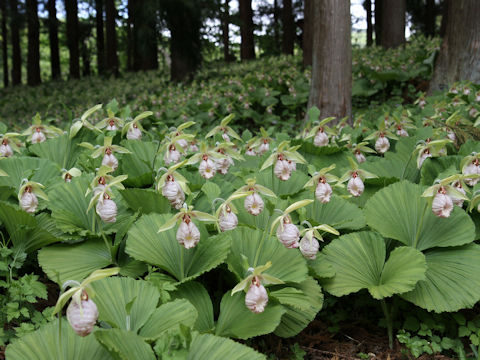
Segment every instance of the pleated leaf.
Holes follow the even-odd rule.
[[[190,350],[186,360],[208,360],[217,359],[240,360],[266,360],[265,355],[259,353],[249,347],[229,339],[209,334],[203,334],[195,336],[190,346]]]
[[[81,337],[74,333],[66,319],[62,318],[61,325],[61,338],[59,338],[59,328],[57,319],[49,323],[44,325],[34,332],[26,335],[8,345],[6,352],[6,358],[10,360],[83,360],[87,359],[92,360],[110,360],[112,358],[104,348],[98,343],[93,335]]]
[[[202,224],[198,226],[201,232],[201,239],[197,246],[188,250],[181,246],[176,239],[176,235],[177,227],[157,234],[158,229],[172,216],[170,215],[148,214],[150,215],[143,215],[132,227],[128,233],[128,238],[126,244],[126,252],[134,258],[159,267],[171,274],[179,281],[184,282],[194,278],[224,262],[230,249],[230,237],[229,233],[224,233],[214,236],[209,236]]]
[[[158,145],[152,142],[139,141],[135,140],[124,140],[121,145],[128,149],[132,153],[123,155],[120,163],[121,173],[128,175],[128,179],[125,182],[126,185],[134,187],[144,187],[152,184],[154,179],[153,169],[155,156],[158,146]]]
[[[278,196],[282,196],[293,195],[299,192],[303,189],[303,185],[309,180],[308,176],[301,170],[293,171],[290,178],[286,181],[282,181],[272,174],[272,168],[263,171],[255,174],[257,183],[266,187],[274,192]]]
[[[454,312],[460,309],[473,307],[480,299],[480,246],[475,244],[469,244],[459,247],[429,250],[425,254],[428,268],[426,274],[426,279],[418,282],[415,288],[411,291],[402,295],[403,298],[429,311],[442,312]]]
[[[375,299],[380,299],[409,291],[414,288],[417,281],[425,279],[426,264],[424,255],[418,250],[407,247],[399,247],[392,251],[387,262],[385,262],[386,254],[385,240],[378,234],[371,232],[358,232],[345,235],[333,241],[324,248],[325,259],[332,264],[335,271],[335,276],[331,278],[322,280],[322,284],[325,290],[336,296],[341,296],[356,292],[366,288]]]
[[[29,177],[29,180],[40,183],[44,185],[56,178],[61,176],[60,167],[49,160],[29,157],[10,157],[12,158],[7,158],[0,161],[0,169],[6,172],[9,176],[0,177],[0,186],[6,186],[19,190],[21,181],[25,178]]]
[[[379,191],[369,199],[364,209],[368,225],[379,232],[384,236],[395,239],[408,246],[414,247],[420,251],[435,247],[443,247],[463,245],[472,242],[475,236],[475,226],[470,217],[459,207],[455,207],[449,218],[439,218],[434,215],[426,198],[421,197],[424,190],[421,186],[404,181],[389,186]]]
[[[57,164],[62,168],[67,169],[74,167],[76,160],[80,154],[79,149],[77,146],[78,141],[71,140],[67,134],[65,134],[60,136],[46,140],[45,142],[33,144],[29,147],[29,150],[38,157],[47,159]]]
[[[154,190],[150,189],[126,188],[128,189],[120,190],[119,192],[130,208],[134,211],[139,211],[143,214],[149,214],[153,212],[161,214],[169,213],[175,211],[171,206],[169,202],[161,193]]]
[[[97,305],[99,312],[99,320],[107,322],[113,327],[125,330],[129,330],[136,332],[146,323],[150,316],[156,309],[160,295],[157,289],[148,282],[125,277],[116,277],[114,278],[108,278],[92,283],[92,287],[96,293],[94,300]],[[127,306],[131,302],[129,314],[128,315]]]
[[[111,329],[107,330],[97,330],[94,335],[97,340],[110,354],[113,359],[118,360],[129,360],[134,359],[151,360],[155,360],[156,358],[150,345],[146,343],[143,339],[131,331],[116,329]]]
[[[150,341],[158,339],[164,332],[178,327],[179,323],[192,328],[196,321],[198,314],[194,306],[188,301],[184,299],[178,299],[171,302],[166,303],[157,308],[152,314],[141,330],[139,335]]]
[[[265,271],[266,274],[273,276],[285,282],[303,282],[307,277],[307,267],[306,262],[298,249],[287,249],[277,238],[266,235],[262,242],[264,235],[263,231],[248,228],[240,226],[230,232],[232,239],[231,251],[228,257],[227,262],[230,270],[234,272],[239,279],[244,279],[246,270],[244,264],[244,260],[243,256],[247,257],[248,266],[253,267],[264,265],[271,260],[272,266]]]
[[[220,306],[220,314],[217,323],[215,334],[221,336],[243,339],[247,339],[256,336],[267,334],[273,332],[280,323],[282,316],[286,311],[283,306],[270,302],[262,313],[256,314],[251,312],[245,305],[245,292],[240,292],[236,293],[232,296],[230,291],[223,296]]]

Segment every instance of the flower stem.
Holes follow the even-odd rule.
[[[184,250],[183,246],[180,245],[180,263],[181,279],[179,280],[183,280],[185,276],[184,271]]]
[[[386,302],[385,299],[382,299],[381,302],[382,309],[386,320],[387,325],[387,329],[389,341],[389,348],[393,350],[393,320],[391,314],[389,310]]]

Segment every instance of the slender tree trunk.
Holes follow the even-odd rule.
[[[71,78],[80,78],[79,50],[79,34],[78,11],[78,7],[77,0],[65,0],[66,18],[67,42],[69,50],[69,74]]]
[[[382,28],[382,20],[383,20],[382,16],[383,0],[374,0],[375,8],[374,18],[375,22],[374,26],[375,36],[375,44],[378,46],[382,45],[381,44]]]
[[[382,0],[382,23],[389,26],[382,26],[381,45],[386,48],[394,48],[403,45],[405,42],[405,27],[406,5],[406,0]]]
[[[273,26],[274,34],[274,39],[275,51],[277,55],[280,51],[280,25],[279,27],[280,10],[278,4],[278,0],[274,0],[274,9],[273,13],[274,17],[274,22]]]
[[[28,85],[33,86],[37,85],[41,83],[40,66],[39,36],[39,29],[38,8],[38,4],[37,0],[26,0],[27,19],[28,29],[28,44],[27,67],[27,81]]]
[[[96,14],[96,39],[97,61],[98,74],[103,74],[105,70],[105,52],[104,29],[104,24],[103,15],[104,11],[103,0],[95,0]]]
[[[476,0],[456,0],[450,2],[445,36],[443,40],[439,56],[436,61],[435,68],[432,80],[430,84],[430,92],[440,89],[445,89],[454,82],[462,80],[470,81],[473,83],[480,83],[480,23],[478,16],[480,13],[480,1]]]
[[[50,53],[51,73],[52,79],[57,79],[61,77],[60,58],[59,53],[58,30],[58,23],[56,9],[56,0],[48,0],[47,4],[48,14],[49,37],[50,49]]]
[[[313,36],[314,27],[313,29],[313,23],[314,17],[313,19],[314,1],[316,0],[304,0],[304,15],[303,34],[302,38],[303,56],[303,67],[312,66],[312,58]]]
[[[435,0],[426,0],[426,4],[425,19],[424,18],[425,26],[425,34],[430,37],[434,37],[435,35],[435,25],[436,15]]]
[[[292,11],[292,0],[283,0],[283,33],[282,52],[285,54],[289,54],[293,55],[294,45],[295,30],[294,25],[294,21]]]
[[[156,0],[144,0],[140,2],[136,1],[132,2],[133,20],[133,42],[134,46],[133,53],[133,70],[149,70],[158,68],[157,39],[156,23],[158,6]]]
[[[230,56],[229,45],[229,8],[230,0],[224,0],[223,8],[221,25],[222,27],[222,39],[223,47],[224,59],[227,63],[231,60]]]
[[[8,60],[8,47],[7,38],[8,34],[7,29],[7,19],[6,2],[2,1],[0,4],[0,8],[2,19],[1,27],[2,27],[2,51],[3,73],[3,81],[4,87],[9,87]]]
[[[367,36],[366,45],[368,46],[372,46],[373,44],[373,36],[372,15],[372,1],[370,0],[365,0],[363,4],[364,7],[366,11],[367,31]]]
[[[12,85],[16,85],[21,84],[21,75],[22,77],[21,68],[21,52],[20,45],[19,22],[18,5],[17,0],[10,0],[10,21],[11,19],[10,28],[11,32],[12,52]]]
[[[351,115],[352,64],[351,39],[350,6],[350,0],[324,0],[315,3],[314,14],[314,24],[318,24],[314,29],[312,80],[308,107],[317,106],[321,112],[321,118],[332,116],[339,118]]]
[[[451,1],[452,0],[444,0],[443,4],[442,13],[442,17],[440,31],[440,35],[442,38],[445,37],[447,25],[448,17],[449,13],[449,9]]]
[[[128,0],[127,8],[128,12],[127,26],[126,30],[127,36],[127,71],[134,71],[133,63],[134,45],[135,47],[133,35],[134,17],[134,9],[136,0]]]
[[[83,40],[85,41],[81,44],[81,52],[80,50],[82,61],[82,76],[89,76],[91,75],[90,52],[88,45],[87,40]]]
[[[251,4],[251,0],[239,0],[240,20],[241,46],[241,60],[247,60],[254,59],[255,57],[254,41],[253,26],[253,12]]]
[[[119,73],[118,62],[117,49],[116,26],[115,22],[117,13],[114,0],[105,0],[106,24],[106,66],[107,70],[116,75],[120,74]]]

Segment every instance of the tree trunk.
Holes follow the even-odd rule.
[[[127,71],[134,71],[133,63],[134,43],[133,35],[134,17],[134,10],[135,4],[134,4],[136,0],[128,0],[127,7],[128,15],[126,31],[127,37]]]
[[[48,0],[47,4],[48,12],[49,39],[50,47],[50,53],[51,73],[52,79],[57,79],[61,77],[61,73],[59,52],[58,31],[58,23],[56,11],[56,0]]]
[[[12,85],[16,85],[21,84],[21,74],[22,76],[21,67],[21,52],[20,45],[19,22],[18,5],[17,0],[10,0],[10,21],[11,19],[10,27],[11,31],[12,53]]]
[[[96,38],[97,60],[97,66],[99,75],[105,73],[105,52],[104,29],[104,24],[103,15],[104,11],[103,0],[95,0],[96,18]]]
[[[230,0],[225,0],[224,2],[222,16],[221,22],[222,32],[222,40],[223,46],[224,60],[227,62],[231,61],[231,58],[229,48],[229,9]]]
[[[442,13],[442,17],[440,31],[440,35],[442,38],[445,37],[447,25],[448,16],[449,12],[449,8],[451,0],[444,0],[443,4]]]
[[[314,28],[312,80],[308,107],[317,106],[321,112],[321,118],[332,116],[339,118],[351,115],[352,66],[350,7],[350,0],[324,0],[320,2],[315,2],[314,15],[314,24],[319,24]]]
[[[28,85],[33,86],[37,85],[41,83],[40,68],[39,34],[39,29],[38,8],[38,4],[37,0],[26,0],[27,21],[28,27],[28,43],[27,66],[27,81]]]
[[[445,89],[453,83],[462,80],[470,81],[473,83],[480,83],[480,22],[477,15],[480,14],[480,1],[476,0],[456,0],[450,2],[445,36],[443,40],[439,56],[436,61],[434,73],[430,85],[429,91],[440,90]]]
[[[2,19],[1,27],[2,27],[2,51],[3,73],[3,81],[4,87],[9,87],[8,60],[8,47],[7,38],[8,34],[7,29],[7,18],[6,3],[2,1],[0,4],[0,8]]]
[[[372,4],[371,0],[365,0],[363,4],[364,7],[366,11],[367,30],[367,34],[366,45],[368,46],[372,46],[373,44],[373,36],[372,15]]]
[[[425,35],[430,37],[434,37],[435,35],[435,25],[436,15],[435,0],[426,0],[426,7],[424,23],[425,21]]]
[[[110,72],[117,76],[119,73],[118,63],[117,48],[116,30],[116,26],[115,22],[117,13],[114,0],[105,0],[106,24],[106,69]]]
[[[394,48],[403,45],[405,42],[405,27],[406,5],[406,0],[382,0],[382,23],[389,26],[382,26],[381,33],[381,46],[388,48]]]
[[[157,39],[156,22],[158,6],[156,0],[145,0],[141,1],[133,1],[131,8],[133,15],[132,19],[133,23],[133,70],[149,70],[158,68]]]
[[[254,39],[253,28],[253,11],[251,5],[251,0],[239,0],[240,23],[241,43],[241,60],[249,60],[255,58]]]
[[[293,55],[294,45],[295,30],[294,25],[294,21],[292,11],[292,0],[283,0],[283,10],[282,15],[283,19],[283,34],[282,51],[284,54],[288,54]]]
[[[304,13],[303,34],[302,38],[303,58],[303,67],[312,66],[312,58],[313,36],[313,30],[314,32],[313,24],[313,20],[314,0],[304,0]]]
[[[274,0],[274,11],[273,9],[274,21],[273,27],[274,33],[274,46],[275,54],[279,54],[280,52],[280,29],[279,22],[280,12],[278,4],[278,0]]]
[[[379,46],[381,45],[382,25],[382,16],[383,0],[374,0],[375,8],[374,18],[375,22],[374,26],[375,36],[375,43],[378,47]]]
[[[78,11],[78,7],[77,0],[65,0],[66,20],[67,39],[67,43],[69,50],[69,74],[71,78],[80,78],[79,50],[79,34]]]

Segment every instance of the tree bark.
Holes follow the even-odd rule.
[[[375,22],[374,26],[375,36],[375,43],[377,46],[381,46],[382,25],[382,20],[383,20],[382,16],[383,0],[374,0],[375,7],[374,18]]]
[[[105,0],[106,26],[106,69],[110,72],[117,76],[119,73],[118,62],[117,49],[116,26],[115,22],[117,13],[114,0]]]
[[[434,37],[435,35],[435,25],[436,15],[435,0],[426,0],[425,19],[424,18],[425,26],[425,35],[430,37]]]
[[[136,0],[128,0],[127,6],[128,16],[126,25],[127,43],[127,71],[133,71],[134,69],[133,63],[134,45],[133,33],[134,19],[134,9]]]
[[[33,86],[37,85],[41,83],[40,66],[39,36],[39,29],[38,8],[38,4],[37,0],[26,0],[27,21],[28,29],[28,43],[27,66],[27,81],[28,85]]]
[[[440,31],[440,36],[443,38],[445,36],[446,32],[448,16],[449,12],[449,8],[451,0],[444,0],[443,4],[442,13],[442,17]]]
[[[324,0],[320,2],[315,2],[314,15],[314,24],[319,24],[314,28],[312,80],[308,107],[317,106],[321,112],[321,118],[332,116],[339,118],[351,115],[352,66],[350,7],[350,0]]]
[[[239,0],[240,23],[241,43],[241,60],[249,60],[255,58],[254,39],[253,28],[253,12],[251,4],[251,0]]]
[[[21,70],[21,52],[20,45],[19,22],[18,5],[17,0],[10,0],[10,21],[11,19],[10,28],[11,32],[12,52],[12,85],[17,85],[21,84],[21,79],[22,75]]]
[[[278,0],[274,0],[274,11],[273,9],[274,21],[273,27],[274,33],[274,46],[275,54],[279,54],[280,52],[280,45],[281,47],[280,40],[280,25],[279,27],[280,10],[278,4]]]
[[[156,0],[145,0],[141,1],[133,1],[131,5],[133,27],[133,70],[149,70],[158,68],[157,39],[156,22],[158,6]]]
[[[313,32],[314,28],[313,20],[314,0],[304,0],[304,15],[303,34],[302,38],[303,56],[303,67],[312,66],[312,58],[313,36]]]
[[[47,4],[48,12],[49,39],[50,47],[50,53],[51,73],[52,79],[57,79],[61,77],[61,72],[59,51],[58,32],[58,23],[56,9],[56,0],[48,0]]]
[[[283,10],[282,14],[283,26],[283,34],[282,51],[284,54],[288,54],[293,55],[294,45],[295,30],[294,25],[294,21],[292,11],[292,0],[283,0]]]
[[[2,52],[3,74],[3,81],[4,87],[9,87],[8,60],[8,47],[7,38],[8,34],[7,29],[7,17],[6,2],[2,1],[0,4],[0,8],[2,19],[1,27],[2,27]]]
[[[381,33],[381,46],[388,48],[394,48],[403,45],[405,42],[405,27],[406,5],[406,0],[382,0],[382,23],[389,26],[382,26]]]
[[[95,0],[96,18],[96,39],[97,61],[98,74],[104,74],[105,70],[105,52],[104,29],[104,22],[103,17],[104,11],[103,0]]]
[[[224,60],[227,62],[231,61],[230,51],[229,48],[229,16],[230,18],[229,8],[230,0],[224,0],[222,15],[221,23],[222,31],[222,38],[223,48]]]
[[[480,14],[480,2],[477,0],[456,0],[450,2],[445,36],[443,40],[439,56],[436,61],[434,73],[430,85],[429,91],[440,90],[445,89],[453,83],[462,80],[470,81],[474,83],[480,83],[480,21],[478,21],[478,14]]]
[[[66,18],[67,43],[69,50],[69,74],[71,78],[80,78],[79,50],[79,34],[78,11],[78,7],[77,0],[65,0]]]
[[[372,15],[372,1],[370,0],[365,0],[363,4],[364,7],[366,11],[367,30],[367,34],[366,45],[368,46],[372,46],[373,44],[373,36]]]

